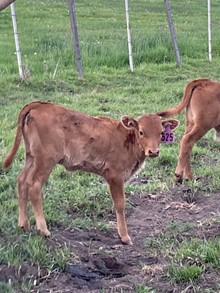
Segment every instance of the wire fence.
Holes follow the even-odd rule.
[[[28,68],[33,72],[41,72],[46,75],[54,76],[55,69],[59,73],[60,69],[72,70],[75,66],[73,53],[72,36],[69,16],[68,5],[62,1],[55,0],[52,2],[48,0],[41,0],[31,1],[27,4],[25,0],[19,0],[15,5],[20,45],[24,67]],[[124,1],[95,0],[91,2],[86,0],[75,1],[79,37],[83,67],[92,70],[98,66],[117,67],[129,66],[125,11]],[[176,62],[172,46],[164,3],[158,0],[147,1],[141,0],[129,0],[129,14],[131,34],[131,40],[133,52],[134,66],[138,66],[144,62],[162,63],[167,62]],[[198,1],[182,0],[170,0],[171,9],[176,32],[180,55],[184,63],[191,58],[197,58],[208,60],[208,17],[207,0]],[[9,7],[0,13],[0,24],[1,28],[0,35],[1,52],[0,73],[9,72],[15,73],[17,69],[11,17]],[[219,34],[220,26],[219,1],[211,0],[211,18],[212,54],[213,60],[218,60],[220,55],[220,45]]]

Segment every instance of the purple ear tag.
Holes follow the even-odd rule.
[[[163,132],[162,133],[161,142],[169,144],[174,142],[174,134],[171,128],[171,124],[169,123],[168,122],[165,126],[165,128]]]

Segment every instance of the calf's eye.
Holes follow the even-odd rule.
[[[139,131],[139,135],[142,136],[143,136],[143,132],[141,131]]]

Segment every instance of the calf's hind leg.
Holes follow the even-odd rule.
[[[118,233],[121,239],[122,243],[130,245],[132,244],[131,238],[129,236],[127,230],[127,226],[125,216],[125,196],[123,182],[119,180],[115,179],[117,180],[112,180],[109,182],[109,187],[112,197],[114,204],[114,205],[116,212],[117,223]]]
[[[206,128],[201,125],[197,126],[195,125],[192,130],[188,133],[185,133],[181,141],[180,146],[180,153],[177,166],[175,172],[176,182],[182,183],[183,177],[190,180],[192,179],[191,168],[191,164],[190,160],[193,146],[198,140],[202,138],[209,129],[204,129]]]
[[[52,164],[46,164],[42,162],[35,162],[35,164],[28,176],[27,180],[28,188],[28,192],[31,203],[33,210],[36,222],[37,230],[42,234],[46,236],[50,236],[50,233],[47,227],[47,226],[43,210],[42,199],[42,194],[41,190],[44,183],[47,179],[52,170],[52,169],[55,164],[51,165]]]
[[[18,222],[18,226],[25,229],[26,231],[29,230],[29,224],[27,207],[28,197],[28,188],[26,180],[29,172],[30,172],[31,169],[33,164],[33,160],[29,154],[26,154],[26,162],[24,168],[21,173],[18,177],[18,207],[19,213]]]

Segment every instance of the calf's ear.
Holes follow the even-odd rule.
[[[169,119],[161,121],[163,126],[165,127],[168,123],[169,125],[170,123],[171,129],[174,129],[179,126],[180,122],[179,120],[173,119]]]
[[[138,125],[137,121],[129,116],[122,116],[121,118],[121,122],[125,128],[130,129],[134,129],[134,128],[138,129]]]

